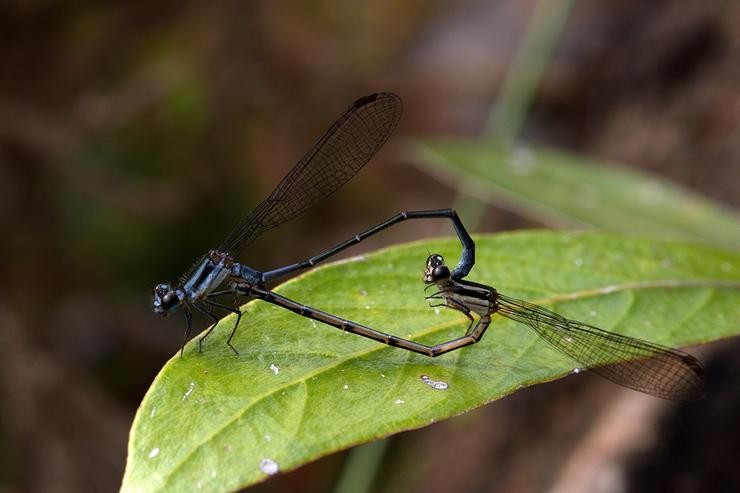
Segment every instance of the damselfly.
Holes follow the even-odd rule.
[[[197,261],[193,269],[177,284],[161,283],[154,288],[153,311],[164,316],[182,306],[187,323],[180,351],[182,355],[192,327],[192,313],[198,311],[214,322],[199,341],[199,348],[218,323],[214,310],[219,309],[236,314],[236,320],[226,344],[238,355],[231,343],[242,315],[238,308],[215,301],[216,297],[227,294],[242,295],[278,305],[308,318],[390,345],[416,350],[416,344],[290,300],[268,289],[266,284],[311,267],[385,229],[408,219],[446,218],[451,221],[462,245],[461,260],[452,274],[454,280],[466,276],[474,264],[474,244],[455,212],[450,209],[402,212],[307,260],[268,271],[262,272],[234,260],[242,251],[263,233],[296,217],[320,200],[336,191],[358,172],[380,149],[396,127],[402,112],[402,104],[399,97],[391,93],[376,93],[359,99],[352,104],[283,179],[268,198],[255,207],[238,225],[218,248],[210,251]]]
[[[428,257],[423,279],[428,288],[433,287],[438,290],[426,299],[442,301],[435,305],[448,307],[464,313],[471,322],[464,336],[425,349],[430,356],[436,356],[480,341],[491,321],[492,315],[497,314],[528,326],[556,349],[573,359],[580,365],[620,385],[662,398],[681,400],[697,398],[703,394],[704,384],[704,372],[701,363],[694,357],[683,352],[638,339],[610,332],[584,323],[569,319],[535,304],[509,297],[497,292],[495,288],[482,284],[455,278],[444,263],[444,258],[436,253]],[[478,314],[477,323],[472,314]]]

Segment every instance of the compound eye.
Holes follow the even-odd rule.
[[[164,297],[170,290],[169,285],[164,283],[157,285],[154,289],[155,296],[156,295],[160,297]]]
[[[174,292],[168,292],[162,296],[162,306],[165,310],[170,308],[179,302],[179,298],[177,296]]]
[[[439,266],[435,267],[432,273],[432,276],[434,280],[438,280],[445,279],[450,277],[450,273],[448,268],[446,266],[442,265],[437,265]]]
[[[437,254],[433,254],[428,257],[427,261],[427,265],[433,268],[435,268],[444,264],[444,260],[442,256]]]

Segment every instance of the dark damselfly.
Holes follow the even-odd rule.
[[[242,315],[238,308],[215,301],[218,296],[229,294],[257,298],[343,330],[387,344],[419,352],[420,345],[304,305],[284,297],[268,289],[266,284],[311,267],[389,227],[409,219],[445,218],[450,220],[462,244],[461,260],[452,273],[454,279],[466,277],[474,263],[474,243],[453,209],[402,212],[307,260],[268,271],[261,272],[234,260],[242,251],[263,233],[294,218],[345,184],[378,152],[396,127],[402,112],[402,101],[393,93],[376,93],[359,99],[351,105],[282,180],[268,198],[256,206],[238,225],[218,248],[210,251],[197,261],[192,270],[175,285],[164,283],[154,287],[153,311],[164,316],[182,306],[186,320],[186,328],[180,352],[181,356],[191,331],[193,311],[200,312],[213,322],[199,341],[199,350],[219,321],[213,311],[219,309],[236,314],[236,321],[226,343],[238,355],[231,343]]]
[[[497,292],[495,288],[483,284],[453,278],[441,255],[432,254],[427,259],[423,280],[429,288],[436,288],[436,292],[426,298],[442,301],[431,306],[445,306],[461,312],[471,320],[465,335],[447,342],[428,348],[431,356],[442,354],[480,341],[495,314],[529,326],[544,340],[582,366],[617,384],[661,398],[677,400],[695,399],[702,396],[704,389],[704,370],[700,362],[689,354],[642,340],[614,333],[577,321],[569,319],[535,304],[509,297]],[[478,314],[477,323],[472,314]]]

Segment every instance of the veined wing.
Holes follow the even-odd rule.
[[[553,346],[583,366],[620,385],[663,398],[679,400],[700,398],[704,391],[704,371],[700,362],[692,356],[683,352],[638,339],[614,333],[580,322],[569,319],[537,305],[498,294],[498,313],[505,317],[527,325]]]
[[[402,113],[402,102],[397,95],[390,93],[377,93],[358,99],[348,108],[313,147],[293,168],[283,179],[268,198],[253,209],[232,232],[220,247],[220,251],[236,255],[263,233],[301,214],[321,199],[333,193],[354,176],[380,149],[396,127]]]

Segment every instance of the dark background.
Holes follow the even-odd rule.
[[[152,285],[180,275],[198,255],[217,244],[243,213],[265,196],[289,168],[351,101],[366,93],[389,89],[405,99],[405,117],[390,144],[346,189],[249,249],[249,264],[262,269],[305,258],[398,211],[451,206],[457,193],[408,163],[403,136],[479,136],[533,11],[533,1],[459,1],[384,0],[371,2],[61,2],[34,0],[4,2],[0,8],[0,214],[3,234],[0,244],[0,491],[111,491],[119,486],[125,462],[127,434],[137,406],[158,369],[179,346],[183,320],[158,318],[149,311]],[[668,404],[621,390],[586,375],[528,389],[457,419],[391,438],[372,488],[377,491],[739,491],[740,437],[738,343],[715,343],[702,354],[710,374],[710,397],[699,403]],[[740,5],[739,1],[591,1],[576,2],[533,100],[519,138],[643,168],[735,208],[740,206]],[[258,486],[259,491],[332,491],[348,454],[339,453]],[[438,225],[411,223],[354,250],[353,254],[385,244],[438,234]],[[477,231],[546,226],[490,207]]]

